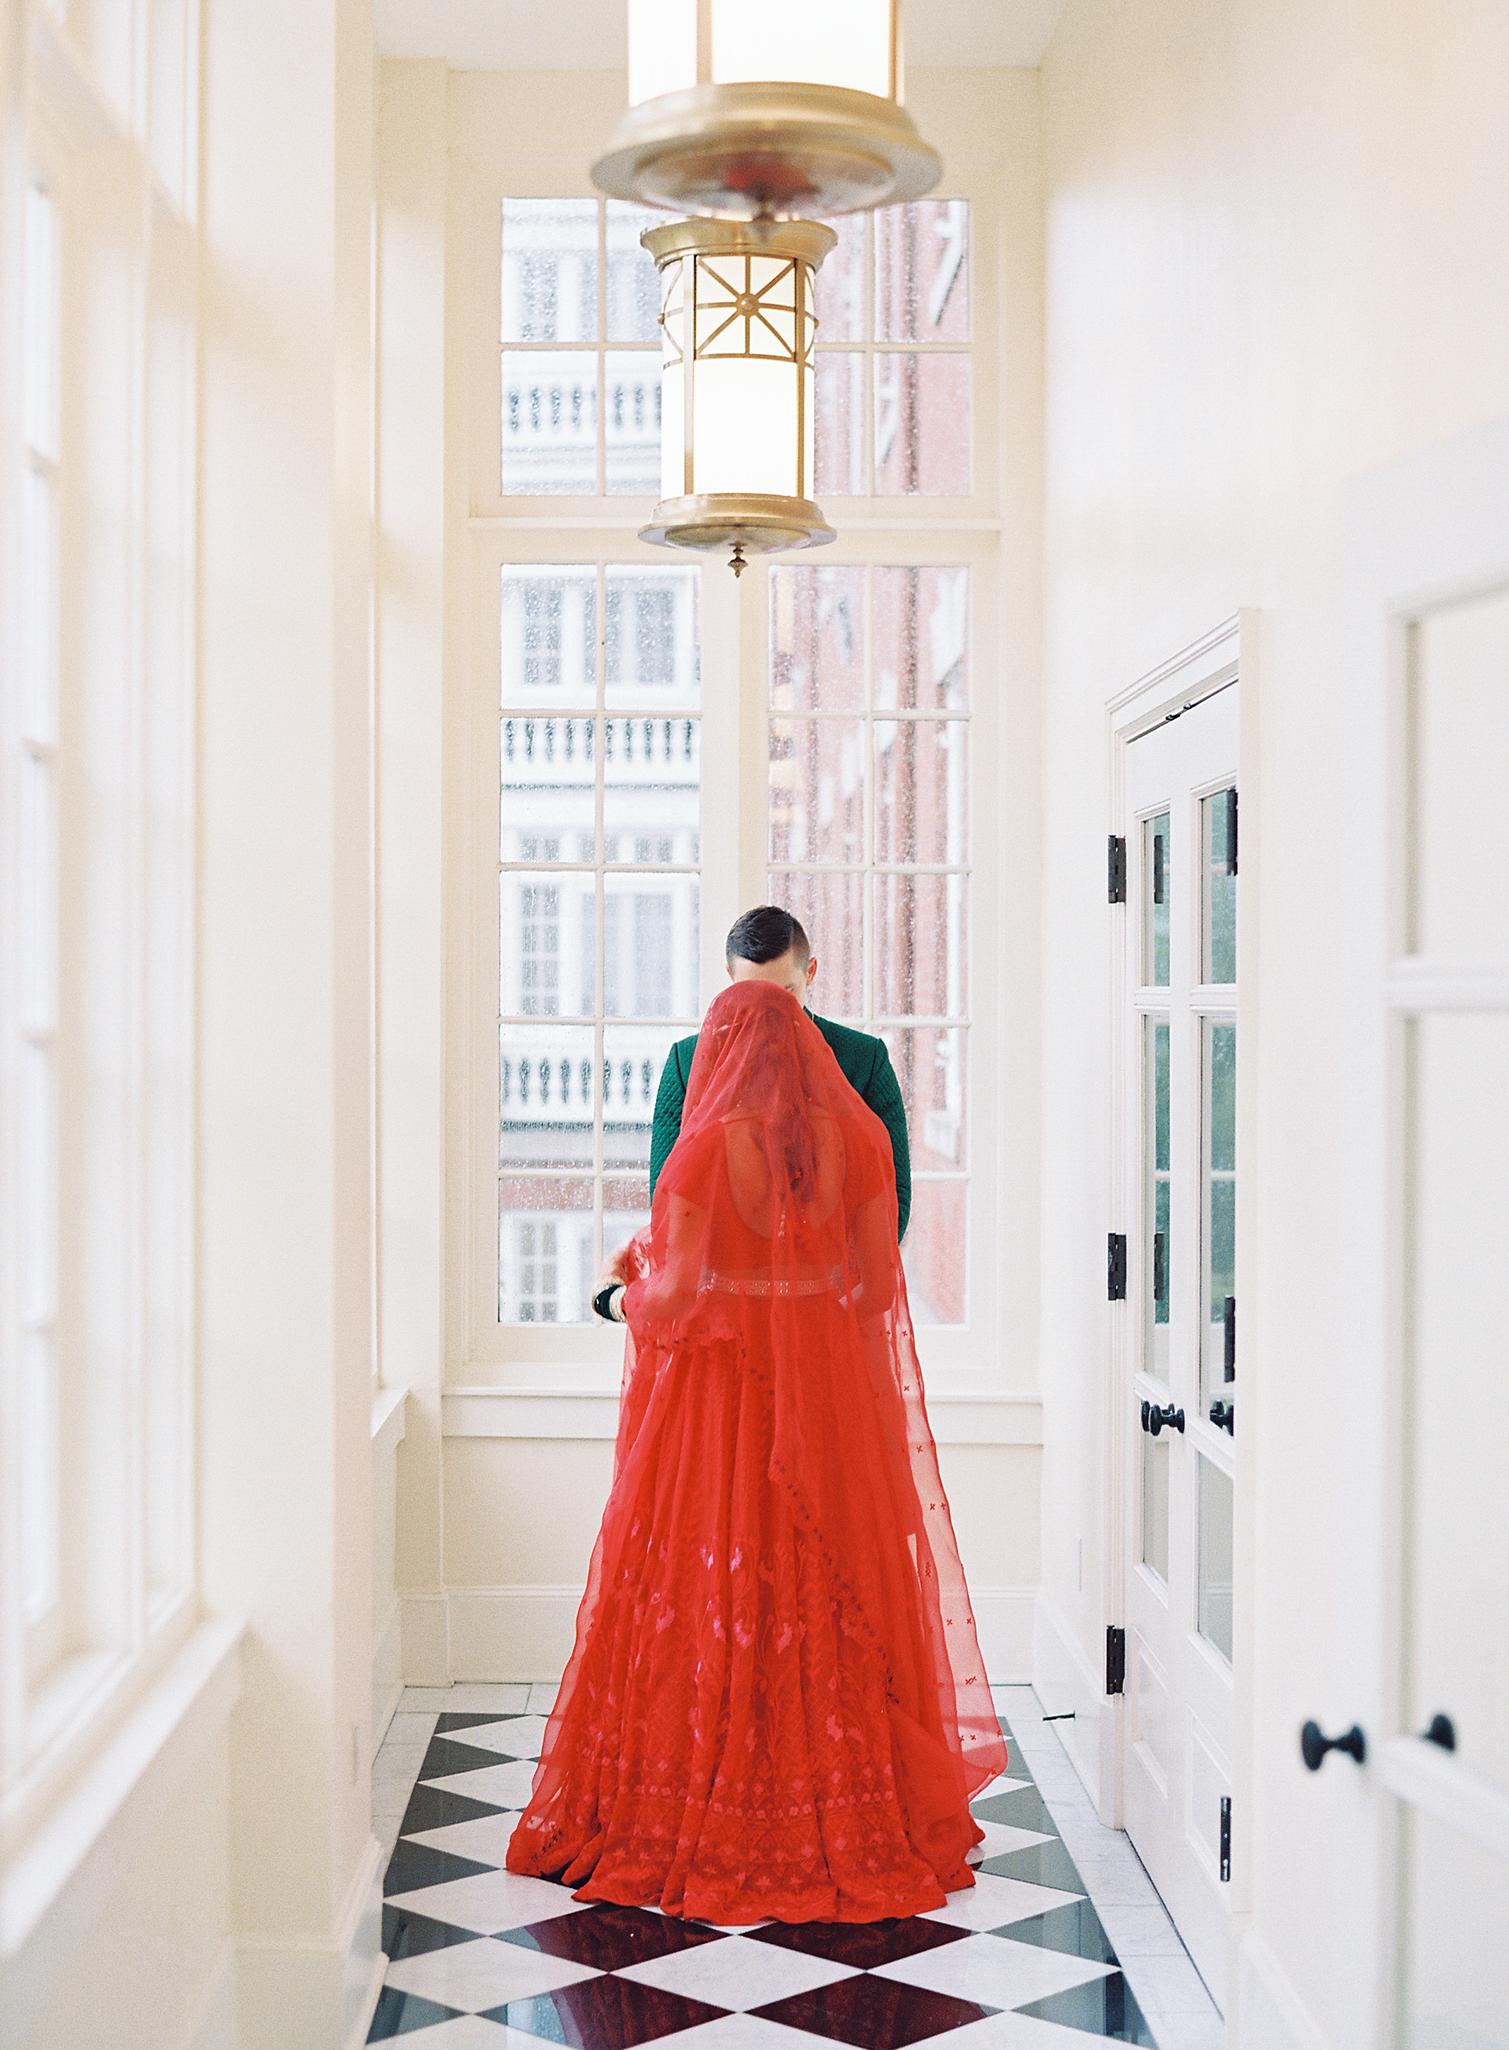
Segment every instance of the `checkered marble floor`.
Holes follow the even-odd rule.
[[[1220,2022],[1125,1837],[1101,1828],[1029,1688],[996,1690],[1010,1747],[1009,1769],[972,1803],[987,1836],[972,1854],[977,1882],[923,1915],[874,1923],[713,1925],[668,1917],[653,1909],[574,1901],[569,1887],[503,1870],[504,1847],[529,1790],[553,1685],[408,1690],[374,1769],[375,1826],[393,1835],[384,1885],[383,1945],[389,1964],[368,2037],[414,2050],[538,2050],[542,2043],[606,2050],[661,2043],[679,2050],[799,2050],[823,2043],[895,2050],[1087,2050],[1092,2039],[1164,2050],[1220,2050]]]

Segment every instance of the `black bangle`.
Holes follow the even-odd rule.
[[[596,1315],[604,1321],[624,1321],[613,1316],[610,1307],[613,1293],[625,1284],[615,1281],[606,1285],[596,1293],[592,1299],[592,1306]]]

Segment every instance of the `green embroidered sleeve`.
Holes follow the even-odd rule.
[[[865,1100],[885,1124],[891,1143],[896,1177],[898,1240],[905,1237],[911,1203],[911,1182],[908,1137],[905,1110],[898,1079],[885,1046],[881,1041],[875,1064],[863,1093]]]
[[[662,1073],[653,1113],[649,1169],[651,1198],[664,1163],[679,1135],[685,1093],[685,1080],[682,1072],[679,1045],[672,1046]]]

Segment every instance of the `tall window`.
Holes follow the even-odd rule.
[[[648,1211],[648,1134],[661,1070],[674,1033],[694,1029],[698,1008],[702,720],[695,567],[505,564],[500,571],[498,1070],[499,1134],[499,1317],[505,1323],[581,1323],[605,1232],[623,1238]]]
[[[17,1543],[0,1547],[0,1668],[13,1677],[0,1702],[0,1800],[21,1838],[71,1771],[193,1626],[192,1232],[193,628],[195,493],[197,10],[193,0],[126,0],[112,8],[31,3],[16,45],[27,50],[20,192],[0,172],[0,299],[19,310],[19,424],[0,471],[0,893],[0,1304],[0,1491]]]
[[[813,1010],[885,1039],[907,1103],[913,1167],[913,1211],[904,1249],[915,1316],[940,1330],[935,1354],[969,1364],[991,1265],[971,1253],[978,1217],[972,1125],[993,1114],[993,1090],[975,1075],[982,987],[971,950],[990,922],[992,881],[972,857],[971,775],[993,742],[990,612],[996,564],[992,466],[976,459],[977,364],[972,349],[971,202],[957,196],[848,219],[819,277],[818,492],[865,502],[822,554],[756,563],[736,585],[722,563],[625,547],[658,493],[657,279],[638,232],[659,216],[590,199],[503,199],[498,218],[501,357],[477,361],[476,412],[495,394],[499,457],[474,471],[479,748],[498,749],[497,811],[482,812],[499,857],[496,938],[473,932],[497,988],[497,1186],[475,1182],[474,1251],[491,1284],[474,1292],[473,1350],[528,1387],[534,1361],[581,1373],[614,1342],[591,1328],[589,1286],[603,1248],[618,1245],[647,1214],[650,1122],[665,1059],[722,981],[721,937],[739,910],[768,897],[799,912],[820,960]]]

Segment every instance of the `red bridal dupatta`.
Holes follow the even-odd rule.
[[[656,1187],[650,1225],[632,1241],[623,1386],[612,1482],[561,1687],[545,1726],[531,1796],[507,1847],[507,1868],[563,1879],[579,1899],[642,1903],[711,1922],[865,1920],[920,1912],[974,1881],[964,1854],[984,1837],[967,1804],[1006,1764],[926,1409],[896,1237],[895,1173],[885,1128],[845,1079],[824,1037],[789,990],[756,978],[730,984],[708,1008],[691,1067],[681,1131]]]

